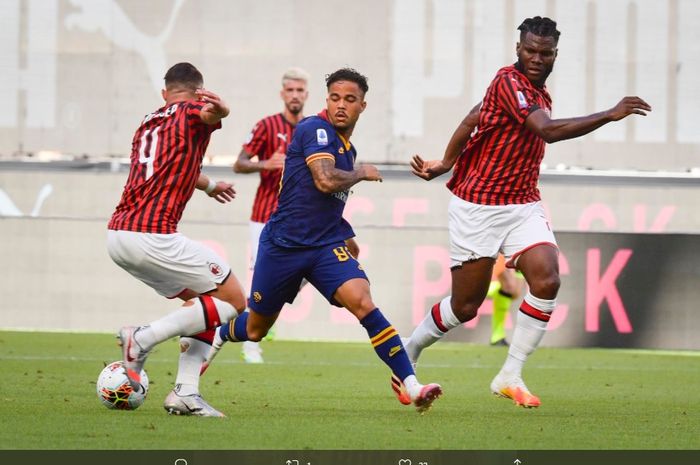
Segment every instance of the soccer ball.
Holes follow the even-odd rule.
[[[97,395],[100,400],[106,407],[111,409],[132,410],[136,409],[144,403],[148,390],[149,382],[147,374],[143,369],[141,372],[141,383],[144,389],[143,392],[136,392],[131,386],[126,374],[126,370],[122,361],[115,361],[104,368],[97,379],[96,388]]]

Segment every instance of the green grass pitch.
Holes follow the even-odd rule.
[[[376,357],[368,343],[264,342],[266,364],[249,366],[240,361],[237,345],[226,346],[201,382],[201,392],[211,404],[228,414],[225,419],[168,416],[161,405],[174,380],[179,347],[174,339],[159,346],[145,365],[152,384],[145,404],[136,411],[111,411],[102,406],[95,395],[95,381],[104,364],[120,358],[120,351],[111,335],[19,332],[0,332],[0,449],[146,449],[225,450],[271,449],[356,450],[436,449],[449,450],[700,449],[700,354],[620,350],[543,348],[530,358],[524,374],[529,387],[543,400],[541,408],[525,410],[490,394],[488,385],[505,358],[506,349],[455,343],[438,343],[424,353],[417,373],[423,382],[441,382],[445,394],[424,417],[397,402],[389,386],[388,370]]]

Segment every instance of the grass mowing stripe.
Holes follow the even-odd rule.
[[[639,368],[610,366],[583,365],[572,366],[568,363],[555,365],[539,363],[533,360],[527,366],[533,369],[578,371],[601,370],[636,370]],[[303,366],[307,367],[324,366],[374,367],[377,363],[372,361],[362,362],[354,362],[345,360],[335,362],[313,361],[306,361],[302,362],[296,361],[283,362],[277,361],[267,361],[265,365]],[[106,363],[105,358],[86,357],[34,356],[0,356],[0,360],[33,361],[64,361],[87,362],[99,362]],[[485,364],[477,363],[466,363],[448,364],[421,362],[419,366],[422,369],[499,369],[502,363]],[[216,359],[215,364],[236,365],[246,365],[245,361],[228,359]],[[148,359],[148,364],[165,363],[171,364],[173,360],[169,358],[160,358],[153,356]],[[669,372],[669,368],[664,367],[648,367],[647,371]],[[678,369],[687,373],[688,367]]]
[[[177,341],[164,342],[146,365],[152,383],[147,402],[135,412],[109,411],[95,397],[95,380],[104,363],[120,357],[112,335],[0,332],[0,369],[4,376],[0,388],[0,418],[6,427],[0,428],[0,449],[165,449],[188,450],[219,449],[275,449],[282,450],[327,449],[359,450],[456,449],[532,450],[543,449],[700,449],[700,396],[693,387],[700,385],[700,358],[677,355],[594,349],[540,349],[525,368],[526,383],[544,402],[539,409],[524,410],[490,394],[488,384],[505,357],[505,349],[442,342],[424,352],[419,370],[420,380],[441,383],[445,393],[428,415],[418,416],[412,408],[399,405],[390,389],[387,368],[379,362],[368,344],[275,341],[263,344],[267,364],[245,365],[238,360],[238,348],[225,347],[199,385],[206,399],[229,416],[224,419],[169,417],[161,406],[174,381],[178,352]]]

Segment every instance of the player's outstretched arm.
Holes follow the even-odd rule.
[[[451,170],[457,160],[475,128],[478,125],[481,102],[475,105],[460,123],[448,143],[442,160],[424,160],[418,154],[414,155],[410,163],[412,173],[417,176],[423,179],[428,180],[434,179]]]
[[[247,152],[245,149],[242,149],[236,161],[233,166],[233,171],[237,173],[250,173],[268,170],[278,170],[283,168],[286,156],[282,147],[280,147],[266,160],[253,161],[250,159],[256,155]]]
[[[235,197],[236,193],[233,187],[233,184],[222,181],[217,182],[203,174],[200,174],[196,184],[196,188],[205,192],[208,196],[213,198],[219,202],[224,203],[232,201]]]
[[[329,194],[344,191],[361,181],[365,180],[370,181],[382,181],[381,175],[376,167],[372,165],[366,164],[361,165],[356,169],[352,171],[346,171],[335,168],[335,164],[334,159],[330,158],[321,158],[313,161],[308,165],[310,170],[316,187],[319,191]]]
[[[652,110],[650,105],[640,98],[635,96],[627,96],[610,109],[605,111],[581,117],[558,119],[552,119],[542,110],[536,110],[527,117],[525,124],[527,128],[541,137],[548,143],[579,137],[589,133],[610,122],[618,121],[630,115],[635,114],[645,116],[647,112]]]
[[[200,117],[204,123],[211,125],[216,124],[228,115],[230,111],[226,103],[216,94],[210,91],[203,89],[197,89],[195,93],[201,101],[205,102],[206,104],[202,109],[200,113]]]

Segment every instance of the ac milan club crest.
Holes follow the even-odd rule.
[[[209,263],[209,269],[210,271],[213,275],[218,277],[222,275],[223,273],[221,266],[215,263]]]

